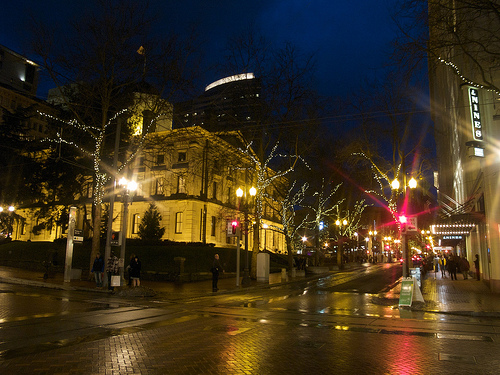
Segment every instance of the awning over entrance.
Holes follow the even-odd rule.
[[[472,212],[470,213],[453,215],[443,219],[438,220],[435,224],[431,225],[431,230],[432,234],[441,236],[443,240],[448,240],[455,241],[460,240],[466,236],[480,223],[484,221],[484,214],[477,212]]]

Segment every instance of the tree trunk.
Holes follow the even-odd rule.
[[[291,241],[287,236],[286,241],[286,245],[288,257],[288,261],[289,269],[290,274],[291,274],[293,267],[293,257],[292,250]]]
[[[257,259],[257,255],[259,252],[259,231],[260,221],[258,217],[258,215],[256,215],[256,222],[253,226],[253,249],[252,253],[251,272],[251,277],[252,279],[256,279]]]
[[[90,270],[92,269],[94,260],[97,254],[100,250],[100,230],[102,210],[102,204],[95,205],[93,223],[93,228],[92,247],[90,257],[90,261],[89,276],[90,278]],[[103,260],[106,262],[108,259]]]

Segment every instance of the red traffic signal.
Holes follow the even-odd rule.
[[[239,226],[239,222],[235,220],[231,222],[232,230],[232,234],[235,235],[237,234],[237,231]]]
[[[407,222],[407,217],[405,215],[401,215],[400,217],[399,215],[399,222],[402,224],[406,224]]]

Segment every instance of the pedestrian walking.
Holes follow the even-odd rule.
[[[468,273],[470,269],[470,265],[468,261],[464,255],[460,260],[460,269],[463,275],[465,281],[466,280],[468,279]]]
[[[141,262],[138,257],[139,256],[135,256],[131,261],[130,266],[130,268],[129,273],[133,288],[134,287],[140,286],[140,280]]]
[[[435,273],[437,273],[439,268],[439,261],[440,261],[438,256],[436,255],[433,260],[434,270]]]
[[[100,252],[98,252],[94,261],[91,271],[94,275],[95,280],[97,288],[98,287],[102,287],[103,283],[104,263],[104,261],[101,256]]]
[[[447,264],[446,257],[444,256],[442,256],[439,264],[441,272],[442,278],[446,278],[446,262]]]
[[[220,272],[224,272],[219,260],[219,256],[220,255],[216,254],[215,255],[211,270],[212,272],[212,282],[213,292],[217,292],[219,290],[218,287],[218,280]]]
[[[129,259],[129,264],[126,269],[127,270],[128,280],[128,284],[126,285],[130,286],[132,285],[132,281],[130,273],[131,265],[132,261],[135,257],[135,254],[131,254],[131,255]]]
[[[113,291],[114,287],[112,287],[111,282],[112,276],[118,275],[119,264],[119,260],[118,259],[115,255],[113,251],[112,251],[107,261],[106,268],[108,284],[108,289]]]
[[[476,277],[479,282],[480,279],[480,269],[479,256],[477,253],[475,256],[474,264],[476,273]]]
[[[451,280],[457,280],[457,265],[456,256],[452,255],[447,261],[447,268],[450,275]]]

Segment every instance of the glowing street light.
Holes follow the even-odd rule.
[[[245,265],[244,272],[242,280],[242,286],[250,286],[249,261],[248,238],[248,201],[246,192],[240,187],[236,190],[236,195],[239,199],[243,199],[243,207],[245,226],[244,230],[245,238]],[[249,195],[253,198],[257,192],[256,188],[252,186],[248,191]],[[239,271],[239,263],[237,267]]]
[[[124,189],[123,194],[123,213],[122,240],[120,254],[120,264],[124,264],[119,268],[120,279],[122,283],[124,279],[124,265],[126,246],[127,231],[128,225],[127,226],[128,216],[128,206],[131,199],[130,193],[135,191],[138,189],[138,185],[136,181],[132,180],[127,180],[124,176],[119,180],[118,184]]]
[[[340,243],[337,248],[337,262],[339,269],[343,269],[343,245],[344,244]],[[346,219],[341,220],[337,219],[335,223],[339,228],[339,240],[341,232],[340,229],[343,226],[347,226],[348,222]]]

